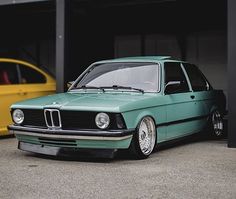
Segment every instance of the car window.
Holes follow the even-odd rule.
[[[17,70],[16,64],[12,63],[4,62],[0,62],[0,85],[4,85],[17,84],[19,83],[19,80]]]
[[[191,64],[183,63],[185,69],[189,78],[193,91],[202,91],[209,90],[210,88],[210,86],[203,74],[201,72],[195,65]]]
[[[21,84],[30,83],[46,83],[46,77],[44,75],[37,71],[29,67],[23,65],[19,65],[21,76],[20,84],[21,82]]]
[[[177,93],[188,92],[189,90],[188,84],[186,79],[185,74],[184,74],[182,69],[180,63],[174,62],[167,62],[164,64],[165,76],[165,87],[168,83],[173,82],[180,82],[180,84],[177,84],[167,88],[165,88],[169,90],[165,92],[169,94]]]
[[[105,63],[94,66],[80,81],[76,86],[77,88],[83,86],[92,87],[96,86],[97,87],[111,87],[115,85],[123,86],[128,87],[132,87],[142,89],[147,92],[157,92],[159,88],[159,74],[158,65],[154,63],[134,63],[136,62],[125,63]]]

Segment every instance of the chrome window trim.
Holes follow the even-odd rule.
[[[192,86],[190,80],[190,79],[185,68],[183,64],[183,62],[179,63],[181,64],[181,67],[187,81],[189,89],[190,92],[194,92],[192,88]]]

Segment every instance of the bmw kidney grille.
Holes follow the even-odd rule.
[[[61,128],[61,120],[60,111],[56,109],[45,109],[44,112],[45,121],[48,128],[56,129]]]

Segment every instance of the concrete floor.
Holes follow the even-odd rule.
[[[98,159],[91,156],[87,159],[81,158],[50,158],[47,156],[39,156],[17,150],[17,143],[15,138],[0,139],[0,199],[8,199],[55,198],[138,198],[148,198],[177,198],[175,199],[207,198],[236,199],[236,149],[227,148],[227,144],[226,140],[212,141],[214,140],[193,139],[173,145],[166,146],[161,148],[147,159],[143,160],[130,160],[123,154],[118,155],[112,160],[102,159]]]

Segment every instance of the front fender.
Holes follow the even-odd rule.
[[[148,116],[152,117],[156,125],[157,125],[160,123],[164,123],[166,120],[166,108],[163,106],[159,106],[157,107],[153,107],[144,109],[136,110],[125,112],[122,113],[123,116],[127,127],[128,129],[135,128],[136,128],[143,117]]]

